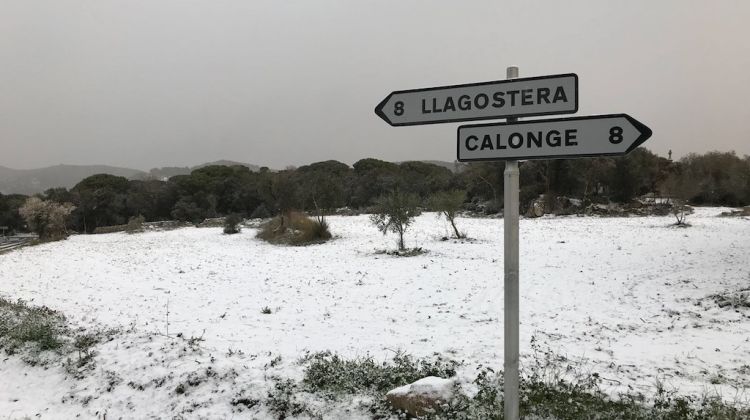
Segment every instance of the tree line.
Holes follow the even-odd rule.
[[[437,194],[460,191],[466,208],[491,214],[502,209],[504,162],[456,163],[456,172],[439,165],[417,161],[394,163],[367,157],[350,166],[333,160],[277,171],[266,168],[254,172],[243,166],[208,166],[164,180],[133,180],[106,174],[94,175],[84,179],[72,188],[53,188],[37,196],[40,200],[61,204],[70,202],[66,230],[92,233],[97,227],[126,224],[130,218],[141,216],[147,221],[176,220],[197,223],[205,219],[235,214],[244,217],[270,217],[292,209],[328,214],[343,207],[365,211],[390,192],[399,191],[414,196],[428,209]],[[682,199],[696,205],[744,206],[750,204],[750,156],[740,157],[732,152],[713,152],[687,155],[677,162],[658,156],[643,147],[624,157],[528,161],[521,163],[520,192],[522,211],[542,194],[549,199],[550,209],[554,211],[554,197],[561,196],[580,199],[585,203],[627,202],[648,193]],[[29,229],[19,210],[29,197],[13,194],[0,196],[0,226],[8,226],[12,232]]]

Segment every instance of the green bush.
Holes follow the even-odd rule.
[[[0,348],[4,348],[7,352],[12,353],[25,344],[35,345],[40,351],[51,350],[56,350],[62,347],[63,343],[61,336],[67,332],[67,328],[65,324],[65,317],[61,314],[46,307],[33,307],[20,300],[13,302],[0,298]]]
[[[296,383],[289,379],[284,380],[276,380],[273,389],[269,391],[265,403],[270,411],[278,416],[279,419],[284,419],[290,416],[295,417],[308,411],[306,405],[298,400],[297,395],[299,391]]]
[[[394,191],[377,198],[373,209],[373,213],[370,217],[371,222],[385,235],[389,231],[399,234],[399,250],[405,251],[404,234],[407,229],[413,222],[415,217],[419,216],[421,212],[418,207],[420,203],[420,199],[416,194]]]
[[[520,390],[520,409],[522,418],[566,420],[594,419],[649,420],[737,420],[750,418],[750,409],[746,406],[727,404],[714,395],[697,398],[667,392],[661,387],[650,399],[640,393],[626,393],[614,398],[603,392],[600,387],[603,379],[596,373],[581,372],[567,363],[567,359],[546,352],[540,353],[521,377]],[[396,414],[384,397],[386,392],[428,376],[454,377],[459,363],[437,357],[432,360],[418,360],[399,352],[391,362],[378,363],[371,357],[345,359],[330,352],[308,354],[301,362],[306,365],[302,384],[284,383],[284,390],[312,393],[328,401],[347,395],[370,396],[362,400],[363,407],[375,418],[389,418]],[[481,366],[472,386],[477,392],[468,398],[457,385],[455,398],[433,413],[419,418],[437,420],[503,420],[503,374]],[[274,398],[274,404],[286,409],[289,398]]]
[[[271,217],[271,214],[265,204],[262,203],[256,207],[254,211],[250,214],[250,219],[265,219]]]
[[[304,383],[312,390],[322,390],[346,393],[360,393],[368,391],[375,391],[383,393],[396,387],[405,385],[427,376],[451,377],[455,375],[459,363],[438,357],[433,360],[419,360],[402,353],[397,353],[391,362],[378,363],[370,356],[349,360],[344,359],[337,355],[330,352],[320,352],[306,356],[303,361],[309,363],[305,371]]]
[[[239,233],[241,229],[239,225],[242,221],[242,218],[237,214],[231,214],[225,218],[224,223],[224,227],[223,232],[226,234],[234,234]]]

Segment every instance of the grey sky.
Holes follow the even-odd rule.
[[[0,14],[0,165],[23,169],[54,164],[106,164],[146,169],[157,166],[190,165],[223,158],[278,167],[331,159],[351,163],[366,156],[392,160],[426,159],[455,160],[456,124],[392,128],[373,114],[373,107],[392,90],[502,79],[507,65],[518,65],[522,76],[575,72],[580,76],[580,115],[626,112],[650,126],[655,133],[645,146],[662,155],[672,148],[676,156],[713,149],[750,155],[750,9],[749,1],[435,1],[130,0],[2,0]]]

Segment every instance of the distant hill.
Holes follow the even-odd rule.
[[[226,160],[220,160],[189,167],[173,167],[155,168],[148,172],[135,169],[102,165],[59,165],[36,169],[25,169],[21,170],[0,166],[0,194],[22,194],[29,195],[41,193],[50,188],[64,187],[69,189],[88,176],[105,173],[125,177],[129,179],[165,179],[177,175],[189,174],[192,170],[211,165],[225,165],[229,166],[238,165],[245,166],[254,171],[258,171],[260,166]]]
[[[71,188],[83,179],[91,175],[105,173],[132,179],[146,177],[147,173],[139,170],[102,165],[57,165],[38,169],[19,170],[0,166],[0,193],[7,194],[15,193],[28,195],[40,193],[50,188],[62,187]]]

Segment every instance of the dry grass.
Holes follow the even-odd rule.
[[[283,215],[277,216],[266,222],[261,225],[258,232],[257,237],[270,243],[284,245],[293,245],[298,246],[322,243],[332,238],[328,225],[324,219],[320,220],[315,220],[300,212],[289,212]]]

